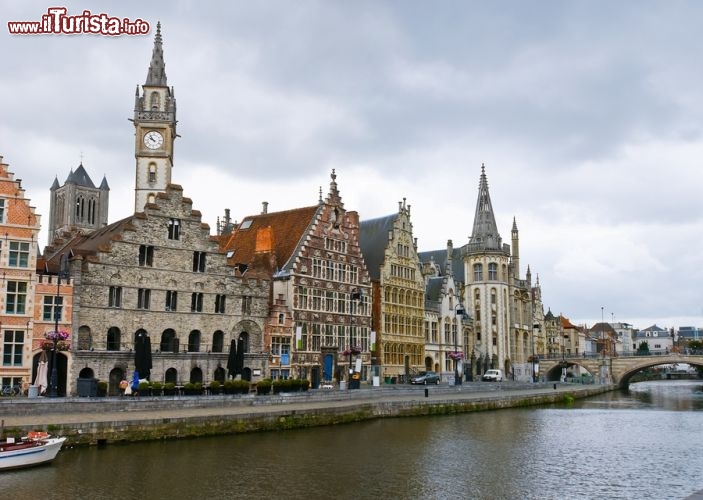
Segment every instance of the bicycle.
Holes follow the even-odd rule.
[[[21,394],[21,389],[19,385],[15,385],[13,386],[4,386],[2,389],[2,395],[5,396],[17,396]]]

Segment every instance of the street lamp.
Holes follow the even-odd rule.
[[[463,334],[463,318],[466,312],[460,302],[455,309],[456,316],[458,320],[457,330],[454,333],[454,365],[455,385],[462,385],[462,377],[459,376],[458,369],[459,354],[457,348],[457,338],[460,330]]]
[[[353,374],[352,361],[352,355],[361,353],[361,346],[358,342],[359,333],[357,331],[357,343],[353,343],[350,330],[349,349],[348,351],[349,355],[349,383],[348,388],[352,389]],[[350,297],[352,301],[356,301],[357,305],[356,313],[361,305],[363,297],[363,292],[360,288],[356,287],[351,290]],[[352,323],[354,320],[354,316],[352,313]]]
[[[61,300],[60,291],[61,277],[68,279],[69,275],[66,260],[66,254],[60,256],[60,262],[59,269],[57,273],[57,286],[56,295],[54,301],[54,308],[55,326],[53,338],[53,344],[51,352],[51,367],[49,386],[49,397],[58,397],[58,371],[57,366],[58,356],[57,354],[59,338],[59,321],[62,311],[62,305],[58,305]]]

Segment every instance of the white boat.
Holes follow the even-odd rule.
[[[31,433],[27,436],[18,440],[11,438],[0,440],[0,470],[5,470],[29,467],[46,463],[52,461],[58,453],[66,439],[66,437],[54,438],[45,433],[38,433]]]

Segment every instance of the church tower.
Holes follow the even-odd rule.
[[[506,377],[510,372],[511,343],[510,326],[510,302],[511,298],[509,269],[511,262],[510,244],[503,244],[498,231],[491,202],[484,165],[482,165],[473,230],[468,244],[464,248],[464,269],[466,282],[465,301],[468,311],[474,315],[474,345],[480,374],[491,368],[504,370]]]
[[[146,203],[153,202],[157,193],[166,191],[166,186],[171,183],[171,176],[173,164],[173,150],[176,133],[176,102],[173,88],[168,88],[164,62],[160,22],[157,27],[151,61],[146,80],[141,89],[137,86],[134,112],[136,172],[135,187],[135,212],[142,212]]]
[[[106,225],[108,219],[109,197],[109,187],[105,176],[99,187],[96,187],[81,162],[75,171],[71,170],[64,184],[60,186],[56,177],[51,187],[48,244],[65,232],[76,231],[87,234]]]

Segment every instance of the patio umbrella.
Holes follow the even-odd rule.
[[[229,354],[227,363],[228,377],[233,378],[236,376],[236,355],[237,351],[236,344],[236,340],[232,339],[231,341]]]
[[[42,350],[39,360],[38,364],[37,369],[34,385],[39,387],[40,394],[44,394],[48,385],[48,364],[46,352]]]
[[[244,361],[244,341],[241,335],[237,343],[237,347],[235,369],[235,375],[243,375]]]
[[[136,337],[135,342],[135,358],[134,360],[136,369],[142,378],[148,379],[150,375],[150,371],[152,367],[151,348],[149,336],[143,332],[139,332]]]

